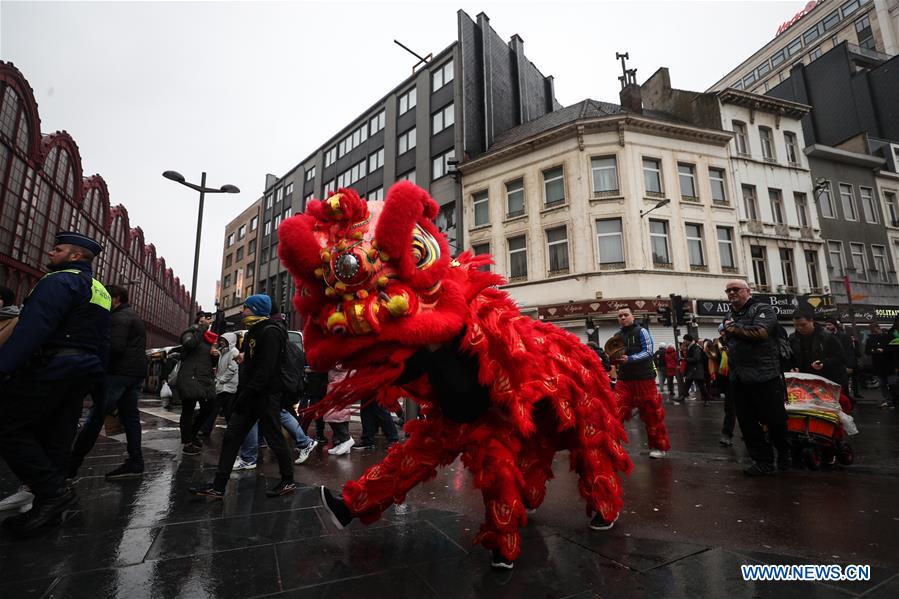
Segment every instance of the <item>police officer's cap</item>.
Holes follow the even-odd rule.
[[[55,244],[66,244],[73,245],[84,248],[88,250],[96,256],[103,250],[103,246],[96,241],[80,233],[72,231],[61,231],[56,234],[55,239]]]

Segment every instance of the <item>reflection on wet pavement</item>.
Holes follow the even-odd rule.
[[[234,474],[224,501],[201,500],[186,494],[187,486],[212,479],[222,430],[218,428],[201,456],[181,456],[175,414],[159,411],[157,401],[146,399],[142,418],[147,469],[142,479],[107,482],[102,475],[121,463],[125,453],[123,439],[101,437],[74,485],[81,501],[78,517],[36,539],[21,541],[0,534],[0,597],[259,597],[448,597],[794,597],[899,596],[899,501],[899,424],[896,413],[878,410],[875,403],[861,403],[856,418],[862,433],[852,440],[858,462],[851,467],[822,472],[792,471],[756,480],[741,475],[744,447],[720,448],[717,442],[723,406],[690,404],[666,407],[673,449],[666,460],[650,460],[639,421],[628,424],[634,471],[624,482],[626,508],[616,526],[608,532],[592,532],[565,455],[558,454],[546,501],[523,530],[523,552],[513,571],[492,572],[485,549],[472,545],[483,517],[483,504],[458,461],[409,494],[405,504],[390,509],[380,521],[368,527],[355,522],[345,531],[337,531],[320,507],[316,485],[338,487],[384,457],[384,439],[376,450],[331,457],[322,448],[294,472],[301,487],[291,497],[265,498],[265,488],[277,478],[277,464],[265,450],[265,463],[257,470]],[[740,564],[833,564],[871,564],[871,582],[744,582],[740,573]],[[0,464],[0,495],[14,492],[17,482],[4,464]]]

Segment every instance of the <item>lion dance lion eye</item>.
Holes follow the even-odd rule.
[[[412,247],[412,255],[418,269],[426,269],[433,265],[440,257],[440,248],[436,239],[428,232],[416,227],[413,232]]]

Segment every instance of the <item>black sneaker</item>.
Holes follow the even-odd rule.
[[[374,449],[376,446],[374,442],[363,442],[359,444],[354,444],[351,449],[354,450],[359,450]]]
[[[199,455],[202,451],[202,447],[190,442],[183,446],[182,451],[183,455],[188,455],[192,456],[195,455]]]
[[[731,437],[723,434],[719,440],[719,445],[726,447],[733,446],[733,441]]]
[[[224,496],[224,491],[217,490],[211,483],[189,488],[189,492],[197,496],[205,497],[213,499],[222,499]]]
[[[491,553],[491,567],[495,569],[503,569],[510,570],[514,568],[514,562],[508,559],[502,555],[499,551],[494,549]]]
[[[281,480],[275,487],[266,491],[266,497],[277,497],[292,493],[293,493],[297,486],[294,481],[289,481]]]
[[[332,521],[338,528],[342,529],[349,525],[354,518],[344,502],[342,498],[335,498],[328,488],[322,485],[321,490],[322,505],[327,509]]]
[[[3,527],[19,537],[30,537],[40,533],[46,527],[57,525],[69,519],[77,510],[77,497],[71,488],[66,488],[62,494],[56,497],[48,498],[35,497],[32,508],[26,512],[3,520]]]
[[[140,478],[143,474],[143,468],[129,463],[126,463],[121,466],[107,473],[105,476],[107,480],[115,480],[133,478]]]
[[[746,476],[766,476],[776,473],[773,464],[759,462],[755,462],[743,471]]]
[[[619,516],[617,513],[613,520],[609,521],[604,518],[600,512],[596,512],[591,520],[589,524],[589,529],[601,531],[609,530],[613,527]]]

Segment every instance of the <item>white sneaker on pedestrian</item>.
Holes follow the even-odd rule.
[[[258,464],[244,461],[240,457],[234,462],[233,470],[237,471],[244,470],[251,470],[256,468]]]
[[[27,511],[31,508],[34,497],[27,486],[22,485],[16,492],[0,501],[0,511],[12,510]]]
[[[668,452],[656,449],[652,449],[649,453],[650,458],[660,459],[665,457],[667,453]]]
[[[297,448],[297,457],[294,462],[296,464],[301,464],[305,462],[309,457],[314,449],[318,446],[318,442],[312,439],[309,445],[305,448]]]
[[[332,455],[343,455],[349,452],[354,444],[354,440],[352,437],[347,440],[335,446],[328,450],[328,453]]]

